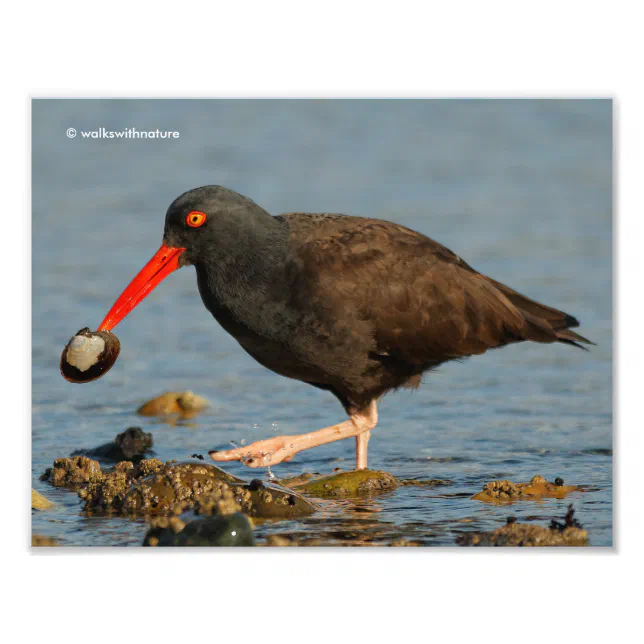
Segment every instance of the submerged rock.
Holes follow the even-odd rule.
[[[266,541],[265,545],[271,547],[295,547],[298,545],[298,541],[289,536],[277,535],[270,535],[266,537]]]
[[[316,478],[312,477],[297,477],[281,481],[282,484],[318,497],[350,497],[367,495],[396,489],[400,484],[394,476],[387,472],[365,469],[345,472],[341,472]]]
[[[155,416],[178,415],[186,417],[190,417],[203,410],[209,406],[209,402],[204,398],[189,391],[183,392],[167,392],[145,403],[137,410],[137,414],[145,416]]]
[[[54,507],[55,504],[49,500],[41,494],[32,488],[31,501],[31,508],[38,510],[45,510]]]
[[[76,488],[88,483],[101,480],[104,476],[98,462],[83,456],[76,456],[67,458],[59,458],[54,461],[52,468],[49,468],[41,475],[40,480],[49,481],[54,487],[63,487]]]
[[[453,481],[446,479],[397,479],[400,486],[406,486],[431,487],[436,487],[449,486],[453,485]]]
[[[509,518],[506,524],[493,532],[478,532],[461,535],[456,540],[457,544],[463,546],[583,546],[588,544],[588,533],[574,517],[573,505],[570,505],[563,522],[552,520],[550,526],[546,528],[530,524],[518,523],[514,517]]]
[[[472,499],[491,503],[510,503],[518,500],[537,499],[546,497],[563,499],[569,493],[580,488],[573,485],[564,485],[563,479],[558,478],[552,483],[537,474],[527,483],[514,483],[508,480],[499,480],[488,483],[484,486],[482,491],[473,496]]]
[[[79,452],[85,455],[112,461],[129,461],[138,462],[144,457],[146,453],[151,452],[153,441],[152,434],[144,432],[140,427],[131,427],[116,436],[113,442],[106,443],[96,448],[87,451]],[[74,455],[80,453],[75,451]]]
[[[323,541],[317,537],[310,537],[296,536],[288,534],[273,534],[267,536],[264,543],[259,543],[258,545],[269,547],[311,547],[324,545]]]
[[[32,535],[31,546],[34,547],[50,547],[59,545],[56,539],[40,535]]]
[[[186,523],[175,517],[156,520],[144,539],[143,546],[149,546],[228,547],[255,546],[255,540],[252,527],[248,518],[241,513],[237,512],[232,514],[200,517]]]

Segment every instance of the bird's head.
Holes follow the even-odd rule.
[[[220,186],[205,186],[188,191],[177,198],[169,207],[166,216],[162,246],[126,288],[110,310],[98,330],[111,330],[130,312],[169,274],[184,265],[197,265],[225,257],[230,248],[243,249],[252,238],[258,236],[273,218],[253,201],[233,191]]]

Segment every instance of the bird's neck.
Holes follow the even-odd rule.
[[[287,251],[288,231],[282,220],[269,216],[260,224],[243,232],[243,238],[236,243],[219,249],[204,261],[195,262],[200,293],[206,307],[226,329],[231,324],[240,324],[253,328],[261,325],[272,297],[271,292],[283,279],[284,264]]]

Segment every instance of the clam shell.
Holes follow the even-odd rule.
[[[60,365],[61,373],[66,380],[75,383],[81,383],[90,382],[103,376],[113,365],[118,357],[120,350],[120,342],[114,334],[108,331],[91,332],[89,328],[83,328],[71,338],[62,352]]]

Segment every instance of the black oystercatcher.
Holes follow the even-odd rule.
[[[377,424],[377,399],[394,388],[419,386],[422,374],[449,360],[460,359],[515,342],[564,343],[582,348],[578,343],[593,343],[569,329],[579,325],[573,316],[534,301],[478,272],[447,248],[417,232],[388,221],[332,214],[289,213],[274,217],[248,198],[220,186],[207,186],[188,191],[176,199],[167,210],[163,244],[115,303],[98,330],[111,330],[172,271],[184,265],[195,265],[199,291],[207,309],[253,358],[272,371],[334,393],[347,412],[349,419],[321,430],[300,435],[273,437],[241,448],[210,453],[215,461],[240,460],[251,468],[272,465],[289,460],[300,451],[353,436],[356,440],[356,468],[366,468],[369,433]]]

